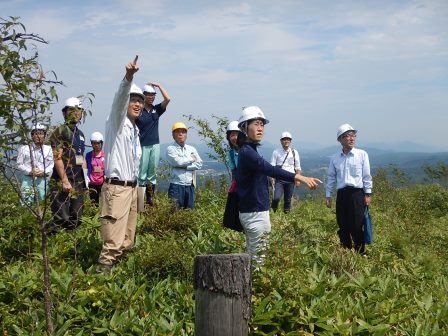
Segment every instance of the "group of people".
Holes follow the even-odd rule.
[[[21,189],[23,201],[29,205],[46,201],[46,197],[49,192],[53,217],[47,228],[50,234],[58,233],[61,229],[73,230],[79,227],[83,211],[85,189],[89,188],[92,201],[100,204],[101,234],[103,243],[98,262],[100,271],[110,268],[134,243],[137,218],[137,188],[145,189],[147,205],[152,205],[156,182],[156,173],[160,157],[158,123],[159,117],[165,112],[170,99],[169,95],[161,85],[156,83],[147,83],[143,89],[132,83],[134,75],[138,70],[137,60],[127,64],[124,78],[120,83],[112,104],[111,112],[106,120],[106,130],[105,137],[99,132],[94,132],[91,136],[92,151],[85,155],[85,136],[78,126],[83,114],[82,102],[76,97],[67,99],[62,110],[65,122],[53,130],[49,138],[50,146],[44,144],[47,130],[43,125],[37,124],[32,127],[30,144],[21,146],[18,151],[17,167],[23,174]],[[202,160],[195,149],[185,143],[187,138],[187,127],[182,122],[173,124],[172,131],[174,143],[167,148],[167,157],[171,167],[169,194],[179,208],[190,208],[194,206],[194,171],[202,167]],[[158,105],[153,104],[156,94],[156,87],[162,93],[163,101]]]
[[[169,93],[158,83],[147,83],[142,89],[133,83],[134,74],[139,70],[137,59],[127,64],[124,77],[119,84],[110,112],[106,120],[105,136],[95,131],[91,136],[92,151],[85,155],[85,136],[78,126],[84,109],[79,98],[68,98],[62,110],[65,122],[50,134],[50,146],[44,145],[46,128],[38,123],[31,130],[32,144],[20,147],[16,164],[24,174],[22,189],[25,203],[44,201],[47,188],[51,191],[51,206],[53,217],[48,229],[48,233],[57,233],[60,229],[71,230],[78,228],[82,216],[85,188],[89,188],[92,201],[100,204],[100,213],[102,246],[99,257],[97,271],[102,272],[109,270],[134,244],[137,219],[138,189],[143,188],[147,205],[152,205],[157,182],[156,175],[160,154],[158,122],[170,101]],[[247,251],[258,261],[263,259],[262,252],[266,244],[266,236],[271,230],[269,211],[269,177],[274,186],[273,209],[277,210],[281,196],[285,193],[284,212],[290,211],[291,198],[295,185],[304,184],[310,189],[316,189],[321,180],[302,175],[299,154],[290,146],[292,139],[290,132],[284,132],[281,137],[282,148],[273,152],[271,163],[264,160],[256,150],[264,135],[264,128],[268,121],[259,107],[251,106],[243,109],[241,117],[229,125],[227,135],[230,144],[229,163],[232,170],[232,191],[237,193],[239,217],[246,236]],[[336,206],[341,243],[350,249],[352,239],[355,249],[363,253],[364,246],[359,234],[362,230],[361,215],[363,206],[370,203],[370,195],[372,186],[367,152],[353,148],[357,133],[349,124],[339,129],[337,138],[342,145],[342,151],[331,159],[328,174],[326,205],[330,208],[332,190],[336,185],[338,190]],[[173,144],[167,147],[166,158],[172,169],[168,194],[178,208],[193,208],[195,199],[196,171],[202,168],[202,161],[196,149],[186,144],[188,129],[184,123],[176,122],[172,127]],[[154,105],[157,87],[164,99],[160,104]],[[48,187],[48,176],[55,182]],[[36,185],[37,195],[31,192]]]
[[[227,139],[229,143],[228,159],[230,168],[232,172],[232,182],[228,195],[237,193],[238,201],[239,221],[246,236],[246,246],[248,253],[252,255],[254,264],[262,263],[264,257],[263,253],[267,242],[266,238],[271,229],[268,177],[272,179],[273,197],[271,206],[274,212],[278,209],[280,199],[284,194],[284,212],[289,213],[291,206],[291,200],[295,186],[303,183],[310,189],[316,189],[321,182],[318,178],[303,176],[298,152],[291,147],[292,135],[288,132],[283,132],[280,139],[282,148],[274,150],[270,163],[263,159],[257,151],[258,146],[264,135],[265,126],[269,121],[265,117],[264,113],[257,105],[244,108],[238,121],[230,122],[227,129]],[[331,207],[333,189],[337,188],[336,215],[339,229],[338,233],[342,246],[351,249],[352,247],[361,254],[365,254],[363,227],[364,209],[371,203],[372,180],[368,155],[365,151],[355,148],[355,143],[357,130],[348,124],[342,124],[337,131],[337,140],[342,146],[342,150],[331,157],[327,175],[326,192],[326,207]]]

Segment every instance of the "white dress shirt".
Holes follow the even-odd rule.
[[[282,147],[274,150],[271,158],[271,165],[276,166],[281,166],[283,163],[282,169],[283,169],[292,173],[296,173],[296,169],[297,170],[301,171],[300,159],[299,154],[296,149],[289,148],[285,151]]]
[[[114,177],[124,181],[133,181],[137,179],[141,154],[142,153],[139,138],[139,134],[137,126],[133,125],[127,117],[127,110],[129,101],[130,89],[132,83],[125,78],[121,82],[118,90],[115,95],[110,114],[106,121],[106,132],[104,144],[105,160],[105,177]]]
[[[370,166],[368,154],[364,150],[353,148],[349,153],[344,154],[342,150],[331,157],[327,175],[326,192],[326,197],[331,197],[334,188],[339,189],[349,186],[356,188],[362,188],[366,194],[370,194],[372,191],[372,178],[370,172]]]
[[[46,176],[51,176],[54,166],[53,152],[51,147],[47,145],[43,145],[42,148],[38,147],[33,143],[31,146],[31,155],[30,153],[30,147],[27,145],[22,145],[18,150],[18,155],[16,161],[17,168],[21,171],[26,175],[31,175],[32,169],[31,156],[33,157],[34,168],[38,169],[44,172]]]
[[[191,185],[193,181],[193,175],[194,171],[202,168],[202,161],[196,149],[192,146],[186,144],[183,146],[181,146],[175,142],[167,148],[166,154],[167,152],[166,158],[168,162],[171,167],[171,174],[170,183],[182,185]],[[197,160],[193,162],[193,154]]]

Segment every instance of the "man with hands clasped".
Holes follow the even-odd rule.
[[[40,123],[36,123],[31,130],[32,143],[21,146],[18,151],[17,162],[17,167],[23,174],[21,189],[22,196],[26,204],[30,205],[34,203],[36,199],[40,202],[44,202],[48,189],[48,182],[53,170],[54,165],[52,149],[50,146],[44,144],[46,133],[46,127]],[[37,195],[34,194],[34,186],[37,192]]]
[[[84,157],[85,145],[85,140],[83,132],[77,127],[81,120],[83,113],[83,109],[81,101],[76,97],[66,99],[62,112],[66,123],[56,128],[52,133],[50,137],[51,146],[53,150],[54,162],[54,167],[51,186],[53,220],[49,225],[51,229],[49,233],[57,233],[62,228],[66,230],[74,230],[80,225],[84,204],[84,193],[86,186],[84,171],[86,164]]]

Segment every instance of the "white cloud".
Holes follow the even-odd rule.
[[[275,142],[286,122],[292,126],[291,131],[299,135],[298,140],[309,140],[319,133],[317,142],[334,143],[334,130],[340,123],[353,121],[368,135],[374,134],[385,118],[390,118],[392,124],[402,121],[404,114],[410,125],[422,123],[422,114],[417,112],[428,106],[434,111],[447,111],[448,103],[443,94],[447,89],[448,63],[448,2],[444,0],[359,1],[355,0],[331,1],[326,0],[304,1],[291,0],[267,1],[208,1],[180,2],[144,1],[137,4],[128,0],[118,0],[100,3],[83,1],[70,5],[66,2],[58,5],[43,0],[33,7],[33,0],[15,6],[28,30],[39,33],[52,42],[40,51],[42,61],[57,72],[69,87],[60,90],[62,96],[94,91],[98,95],[93,108],[99,112],[91,120],[95,126],[103,122],[104,113],[110,108],[110,100],[124,72],[124,65],[138,52],[142,69],[136,74],[136,83],[141,84],[148,79],[164,83],[173,98],[169,111],[161,121],[162,126],[175,121],[184,113],[208,117],[211,106],[215,111],[236,118],[241,105],[260,104],[270,114],[272,121],[267,131],[267,140]],[[1,1],[0,12],[10,12],[15,5]],[[433,129],[434,138],[425,140],[436,143],[444,132]],[[447,119],[438,112],[437,126],[446,125]],[[396,138],[408,136],[403,132],[389,130]],[[161,135],[163,141],[169,140],[169,133]]]
[[[36,32],[50,42],[54,42],[63,40],[69,37],[73,32],[77,30],[76,22],[70,21],[64,18],[65,15],[60,14],[64,12],[60,9],[52,9],[40,10],[33,13],[30,17],[25,20],[28,31]]]

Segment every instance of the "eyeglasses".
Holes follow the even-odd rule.
[[[356,133],[349,133],[345,134],[341,137],[344,138],[356,138],[357,134],[356,136]]]

